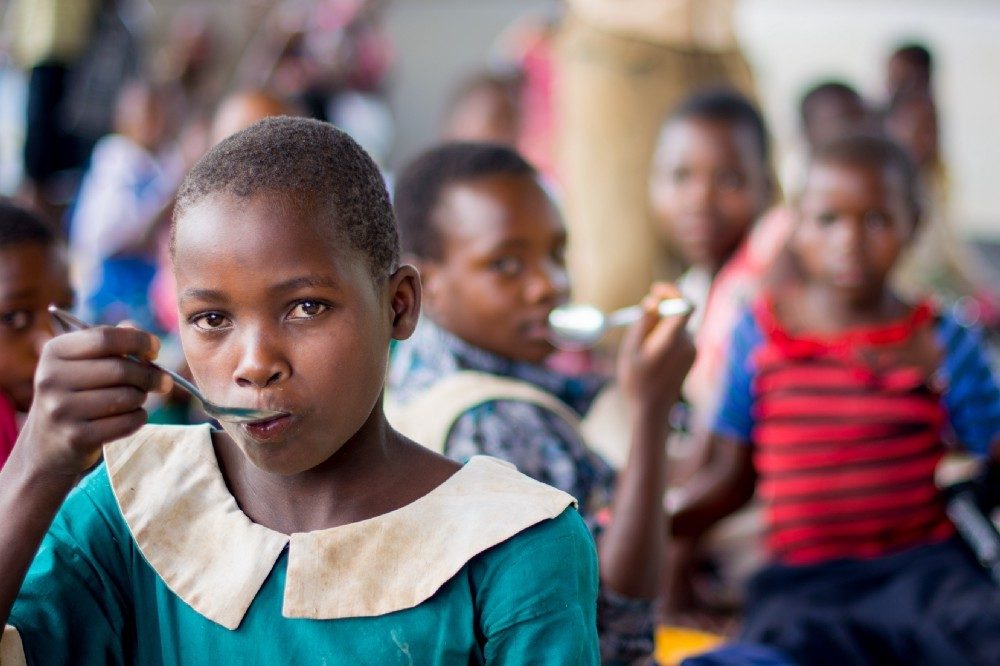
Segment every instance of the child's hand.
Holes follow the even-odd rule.
[[[682,296],[675,286],[664,283],[655,283],[642,303],[645,316],[629,328],[619,352],[617,367],[618,381],[626,398],[632,405],[643,409],[668,410],[679,398],[682,383],[695,358],[695,348],[685,329],[690,314],[660,318],[657,309],[661,301]]]
[[[142,407],[149,392],[170,390],[171,381],[164,373],[144,363],[126,358],[127,354],[152,361],[159,349],[159,340],[148,333],[129,327],[95,327],[58,336],[44,345],[35,377],[35,392],[32,406],[17,445],[36,471],[76,476],[99,461],[101,445],[132,433],[146,423],[147,416]]]

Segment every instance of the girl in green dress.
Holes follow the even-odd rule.
[[[282,416],[253,423],[194,427],[144,426],[146,394],[169,389],[169,379],[143,361],[155,358],[159,342],[146,332],[128,328],[95,328],[56,337],[42,350],[32,410],[0,479],[0,616],[7,626],[0,647],[1,663],[263,663],[372,664],[597,663],[595,608],[598,577],[594,545],[569,496],[523,476],[507,464],[480,456],[462,467],[404,438],[387,425],[380,405],[390,339],[410,336],[419,314],[420,286],[416,269],[398,264],[398,243],[391,206],[377,167],[353,141],[327,123],[278,117],[261,122],[215,146],[190,173],[178,196],[172,240],[183,348],[197,385],[217,404],[275,410]]]

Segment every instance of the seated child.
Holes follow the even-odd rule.
[[[389,339],[408,337],[417,323],[421,289],[415,269],[398,265],[398,238],[387,192],[375,163],[345,133],[319,121],[281,117],[262,121],[218,144],[192,169],[178,195],[172,236],[183,345],[194,379],[219,404],[277,410],[276,418],[212,429],[208,426],[144,426],[146,393],[169,388],[167,378],[140,360],[156,357],[158,341],[139,329],[101,327],[59,336],[45,347],[39,365],[35,403],[0,482],[0,618],[9,622],[0,651],[5,660],[23,650],[30,663],[328,663],[509,663],[596,664],[597,571],[594,547],[569,495],[524,477],[502,461],[480,456],[461,466],[399,435],[387,425],[381,408]],[[81,481],[79,476],[102,457],[105,461]]]
[[[737,92],[711,91],[695,95],[677,108],[666,121],[655,152],[650,184],[651,204],[662,234],[676,247],[689,268],[678,281],[678,287],[697,307],[692,323],[699,355],[684,385],[684,396],[692,407],[692,431],[711,417],[719,377],[723,374],[728,337],[735,323],[738,310],[753,294],[787,237],[781,223],[764,227],[755,224],[773,202],[775,191],[771,175],[769,142],[766,127],[758,110]]]
[[[20,415],[26,413],[31,405],[34,391],[34,377],[42,345],[53,336],[53,331],[47,308],[50,303],[56,303],[63,307],[71,307],[73,300],[65,248],[54,229],[33,214],[6,201],[0,201],[0,469],[4,466],[17,437]]]
[[[1000,393],[988,367],[979,334],[936,312],[927,302],[910,304],[894,294],[887,279],[921,219],[915,169],[903,150],[886,138],[859,136],[839,139],[818,151],[808,171],[790,250],[799,276],[775,284],[740,321],[733,337],[725,398],[715,424],[712,464],[686,486],[672,515],[672,534],[693,537],[748,500],[756,488],[764,505],[767,549],[771,562],[750,584],[743,639],[781,648],[800,664],[993,663],[1000,652],[1000,593],[958,540],[943,510],[934,476],[948,438],[981,456],[996,455],[1000,441]]]
[[[661,230],[689,267],[677,284],[683,293],[697,305],[692,324],[698,356],[682,390],[686,408],[683,419],[687,435],[676,434],[670,443],[671,485],[685,481],[706,462],[709,424],[716,407],[725,367],[729,338],[741,311],[754,296],[784,244],[790,224],[786,216],[763,215],[774,199],[768,134],[762,115],[744,96],[723,89],[695,94],[673,111],[663,127],[654,157],[650,183],[651,206]],[[699,544],[677,539],[672,541],[659,614],[662,622],[722,630],[715,620],[699,612],[705,604],[727,607],[737,602],[744,579],[760,564],[759,522],[746,514],[713,534],[710,559],[716,574],[709,578],[714,599],[700,599],[695,590],[703,580],[692,575],[694,566],[706,555]]]
[[[602,587],[597,617],[604,661],[627,661],[650,653],[652,630],[647,599],[654,594],[664,534],[662,502],[667,415],[694,354],[683,330],[686,317],[658,318],[656,302],[679,294],[667,285],[657,285],[644,303],[646,316],[628,332],[619,358],[618,379],[629,409],[627,424],[632,444],[630,457],[617,477],[608,464],[586,445],[579,426],[602,381],[594,377],[565,377],[542,365],[554,349],[548,338],[547,315],[568,298],[568,282],[563,261],[566,234],[559,213],[540,184],[536,171],[511,148],[493,144],[451,143],[427,151],[402,171],[394,194],[403,250],[416,261],[424,282],[428,317],[411,340],[401,344],[394,357],[389,382],[395,410],[389,421],[406,425],[402,430],[422,433],[421,441],[460,461],[484,453],[513,462],[523,473],[569,493],[579,501],[581,513],[597,534]]]
[[[75,265],[76,283],[87,315],[103,323],[116,323],[126,318],[144,327],[154,327],[154,321],[147,294],[155,269],[155,248],[156,232],[168,215],[170,205],[183,174],[182,158],[168,144],[170,114],[169,97],[166,92],[148,83],[135,82],[125,86],[118,99],[114,133],[100,140],[95,147],[89,168],[83,180],[70,222],[70,245]]]
[[[947,169],[940,155],[937,108],[929,92],[919,90],[899,92],[891,101],[884,118],[886,132],[909,152],[916,164],[921,182],[922,202],[924,213],[923,224],[894,271],[894,286],[907,297],[932,294],[946,303],[953,303],[964,297],[975,302],[983,319],[995,318],[1000,291],[994,286],[976,256],[958,237],[951,218]]]

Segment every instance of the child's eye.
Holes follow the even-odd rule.
[[[739,172],[733,171],[726,171],[721,173],[717,177],[717,182],[720,187],[726,189],[739,189],[743,187],[745,183],[745,179]]]
[[[329,306],[318,301],[309,300],[305,300],[297,303],[290,312],[288,316],[289,319],[307,319],[315,317],[323,313],[330,308]]]
[[[216,312],[209,312],[194,316],[188,321],[196,328],[205,331],[212,331],[226,328],[229,323],[228,318],[221,314]]]
[[[690,177],[691,173],[689,168],[684,167],[681,167],[674,169],[671,175],[674,183],[679,184],[686,182]]]
[[[838,217],[837,213],[832,211],[824,211],[816,216],[816,219],[821,226],[829,226],[833,224],[837,221]]]
[[[864,214],[864,221],[865,225],[871,228],[882,229],[889,227],[891,223],[887,215],[881,211],[869,211]]]
[[[15,331],[22,331],[31,327],[34,321],[34,316],[32,312],[26,309],[19,309],[0,313],[0,323],[5,327]]]
[[[492,269],[507,277],[514,277],[520,274],[523,269],[523,262],[520,258],[512,256],[505,256],[493,261],[491,265]]]
[[[565,265],[565,245],[561,245],[554,249],[551,256],[553,261],[557,263],[558,265],[563,266]]]

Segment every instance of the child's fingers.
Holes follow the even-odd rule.
[[[687,323],[691,313],[662,318],[646,338],[643,344],[643,354],[647,361],[653,361],[661,357],[666,350],[681,346],[691,348],[691,354],[693,359],[693,347],[686,330]]]
[[[153,340],[153,345],[149,353],[145,355],[140,355],[143,359],[151,361],[155,360],[161,347],[161,342],[159,338],[155,336],[152,336]],[[135,323],[130,320],[124,320],[117,325],[117,327],[126,328],[137,330],[142,330]]]
[[[141,330],[124,327],[95,327],[95,328],[78,331],[56,337],[46,345],[48,352],[60,358],[70,360],[105,358],[105,357],[134,355],[143,358],[149,358],[159,350],[159,341],[152,335]]]
[[[147,413],[142,407],[128,412],[91,420],[87,425],[86,433],[81,444],[88,446],[98,445],[125,437],[135,432],[149,421]]]
[[[622,354],[633,356],[640,354],[645,339],[657,324],[659,317],[657,309],[659,300],[652,296],[646,296],[639,305],[643,311],[642,317],[628,328],[623,339],[621,350]]]
[[[121,357],[112,357],[68,362],[64,361],[39,367],[39,385],[44,385],[48,380],[55,379],[61,385],[72,391],[82,391],[121,386],[132,386],[144,392],[157,391],[168,385],[163,379],[167,377],[162,371],[145,363]]]
[[[131,386],[118,386],[110,388],[104,388],[80,392],[75,394],[67,416],[75,420],[90,422],[133,412],[143,407],[147,397],[147,393]]]

